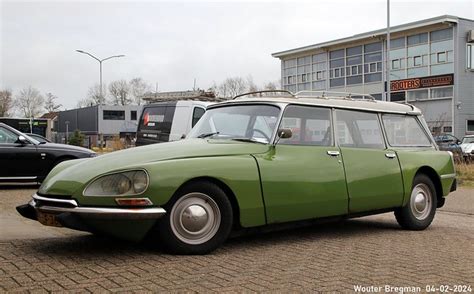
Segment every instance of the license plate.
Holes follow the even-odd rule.
[[[49,226],[62,227],[62,226],[56,219],[55,215],[53,214],[45,213],[37,211],[37,218],[40,223],[44,225]]]

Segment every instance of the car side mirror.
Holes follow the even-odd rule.
[[[19,143],[23,145],[29,144],[29,141],[22,135],[20,135],[17,140],[17,143]]]
[[[287,128],[281,128],[283,129],[278,129],[278,137],[281,139],[287,139],[292,137],[292,130]]]

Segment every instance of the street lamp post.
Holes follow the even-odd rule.
[[[89,56],[98,61],[100,66],[100,93],[101,99],[103,98],[103,94],[102,77],[102,62],[114,58],[125,57],[125,55],[118,55],[110,56],[106,58],[102,59],[100,59],[88,52],[81,50],[76,50],[76,52],[88,55]]]
[[[69,121],[65,121],[66,129],[66,140],[65,144],[68,144],[69,130],[68,126],[70,122]]]
[[[390,75],[391,62],[390,59],[390,0],[387,0],[387,33],[386,40],[387,38],[387,43],[386,48],[387,46],[386,57],[387,62],[386,65],[387,69],[386,76],[386,88],[387,86],[386,95],[386,101],[391,101],[391,89],[390,80],[391,82]]]

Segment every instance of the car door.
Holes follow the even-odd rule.
[[[274,223],[345,214],[348,212],[348,201],[343,166],[339,152],[339,148],[334,145],[331,117],[331,109],[307,106],[289,105],[284,112],[280,128],[290,128],[292,132],[292,137],[288,139],[280,139],[276,145],[269,153],[262,155],[255,155],[260,169],[262,188],[268,223]]]
[[[8,128],[0,126],[0,177],[6,180],[25,180],[29,179],[33,180],[37,177],[37,172],[39,156],[35,144],[25,144],[19,143],[18,139],[19,135]]]
[[[386,148],[378,114],[369,112],[346,110],[335,110],[336,128],[337,141],[340,148],[343,160],[349,197],[349,212],[354,213],[373,210],[396,207],[402,205],[403,195],[403,186],[400,165],[395,151]]]

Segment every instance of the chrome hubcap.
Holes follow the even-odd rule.
[[[420,183],[414,187],[411,194],[410,203],[411,210],[416,219],[421,220],[426,219],[430,213],[432,206],[432,201],[431,192],[429,188],[426,184]]]
[[[174,205],[170,213],[170,222],[171,228],[176,237],[183,242],[188,244],[197,245],[205,243],[215,236],[219,228],[221,220],[221,216],[219,208],[216,202],[208,195],[201,193],[194,192],[182,196]]]
[[[202,207],[198,205],[191,205],[185,209],[182,215],[181,220],[184,227],[186,229],[192,232],[196,232],[202,229],[207,224],[208,220],[208,215],[205,209]]]

